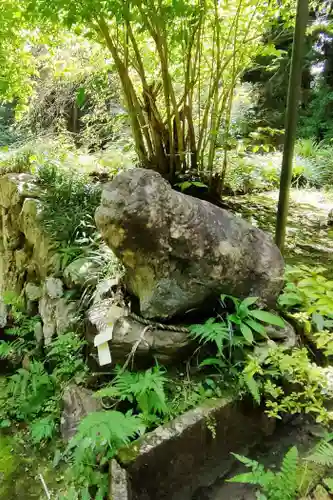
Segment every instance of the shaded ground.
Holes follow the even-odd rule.
[[[333,227],[327,225],[328,214],[333,207],[333,195],[314,190],[301,190],[293,189],[291,193],[290,214],[288,221],[286,244],[286,262],[290,264],[300,264],[321,265],[333,269]],[[226,201],[231,209],[239,213],[253,224],[274,235],[277,206],[278,192],[274,191],[260,195],[249,195],[230,198]]]

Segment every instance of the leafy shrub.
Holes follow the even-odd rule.
[[[259,403],[264,399],[267,413],[270,417],[281,418],[281,414],[294,414],[303,413],[312,414],[318,422],[330,423],[332,416],[325,406],[325,398],[324,389],[326,382],[322,369],[314,363],[311,362],[306,348],[294,348],[290,353],[283,347],[276,346],[271,348],[266,348],[264,352],[249,356],[243,371],[244,383],[248,388],[254,399]]]
[[[325,277],[326,268],[322,267],[309,267],[305,265],[298,266],[286,266],[286,278],[287,282],[283,291],[279,298],[279,305],[295,318],[299,320],[303,325],[308,333],[312,330],[312,324],[319,330],[333,326],[333,281]]]
[[[316,86],[312,91],[311,99],[306,108],[306,112],[300,117],[299,132],[299,137],[310,138],[314,137],[316,141],[329,140],[333,137],[332,114],[333,93],[331,88],[319,79]]]
[[[43,165],[37,170],[39,181],[44,190],[42,198],[42,205],[41,222],[47,233],[52,237],[54,241],[59,243],[66,247],[76,244],[76,246],[90,243],[92,237],[96,231],[96,227],[94,221],[94,214],[100,200],[100,188],[88,182],[86,177],[77,173],[71,172],[51,162]]]
[[[82,354],[83,347],[85,346],[86,342],[80,338],[79,334],[72,332],[68,332],[60,335],[50,343],[46,355],[46,360],[50,362],[53,367],[53,371],[52,373],[56,380],[58,385],[73,379],[77,382],[82,382],[87,372],[87,367],[84,361]]]
[[[36,345],[34,334],[35,326],[40,320],[38,316],[32,317],[27,316],[24,311],[24,303],[21,297],[18,296],[14,293],[8,293],[8,292],[3,295],[4,302],[9,309],[9,322],[11,326],[5,328],[4,332],[8,339],[8,340],[0,340],[0,358],[9,360],[14,364],[16,364],[22,360],[23,356],[30,353],[35,349]]]
[[[8,412],[9,416],[17,420],[31,421],[42,413],[45,403],[54,393],[55,386],[53,379],[46,371],[42,362],[33,360],[29,364],[29,369],[22,368],[18,369],[16,373],[9,378],[6,395]]]
[[[227,170],[225,184],[228,189],[235,193],[244,194],[248,193],[278,189],[280,180],[280,175],[282,160],[282,154],[278,151],[265,154],[230,154],[228,160],[229,164]],[[297,185],[302,177],[307,166],[307,160],[303,159],[299,155],[295,155],[293,162],[293,174],[292,181],[293,185]]]
[[[333,150],[332,144],[324,141],[317,141],[313,138],[309,138],[305,139],[301,139],[296,142],[296,154],[302,157],[304,165],[303,175],[307,182],[311,186],[320,187],[329,186],[332,184],[333,176],[333,162],[332,158]]]
[[[1,356],[7,359],[21,359],[25,354],[24,367],[18,369],[14,374],[3,381],[0,397],[0,427],[6,427],[18,421],[24,421],[29,427],[31,440],[35,443],[51,438],[56,429],[59,420],[61,395],[65,385],[73,379],[77,382],[83,382],[87,369],[82,357],[82,349],[85,343],[73,332],[65,333],[53,340],[47,349],[45,362],[40,361],[41,353],[35,349],[34,326],[40,318],[30,318],[25,314],[22,300],[13,294],[5,294],[6,303],[12,308],[10,309],[13,326],[9,329],[12,335],[18,338],[11,342],[3,342],[0,347]]]
[[[333,446],[331,442],[333,438],[333,435],[329,432],[316,446],[312,451],[307,457],[306,460],[314,463],[319,465],[323,465],[327,467],[333,467]]]

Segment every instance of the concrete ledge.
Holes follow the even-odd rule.
[[[114,500],[190,500],[198,488],[212,484],[217,478],[227,473],[233,462],[232,452],[243,452],[274,431],[275,422],[264,415],[261,409],[255,409],[246,401],[237,401],[230,399],[211,400],[199,407],[189,411],[169,423],[159,427],[121,450],[110,469],[118,472],[111,474],[110,497]]]

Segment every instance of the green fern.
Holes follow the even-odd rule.
[[[56,426],[55,420],[52,416],[48,416],[35,420],[30,426],[30,434],[33,444],[37,444],[43,441],[51,439],[54,433]]]
[[[322,465],[326,467],[333,467],[333,445],[326,439],[324,439],[316,446],[314,451],[311,455],[307,457],[307,460],[314,463],[318,465]]]
[[[121,367],[116,367],[116,376],[111,385],[97,392],[97,397],[107,397],[122,400],[126,400],[136,405],[137,409],[145,415],[166,415],[169,411],[166,403],[165,384],[168,380],[164,375],[164,371],[158,365],[143,372],[131,372],[127,370],[123,371]]]
[[[85,417],[81,422],[76,434],[69,443],[66,453],[71,452],[74,460],[74,465],[78,466],[83,462],[95,464],[97,455],[104,455],[106,459],[111,458],[121,446],[127,445],[134,437],[143,432],[142,420],[137,415],[126,414],[116,411],[102,411],[100,412],[94,412]]]
[[[203,324],[196,324],[189,327],[190,332],[190,336],[197,340],[202,344],[211,343],[215,343],[218,353],[222,356],[223,349],[230,341],[230,330],[227,323],[223,321],[217,322],[214,318],[210,318]]]
[[[298,468],[298,452],[296,447],[292,447],[286,454],[283,459],[280,471],[275,473],[270,470],[265,470],[263,466],[259,463],[246,457],[235,454],[233,454],[237,459],[247,467],[251,469],[251,472],[244,473],[231,478],[228,482],[237,482],[246,483],[259,486],[261,491],[258,498],[270,500],[296,500],[296,496],[298,488],[297,470]]]
[[[82,351],[86,342],[80,338],[79,334],[73,332],[69,332],[61,335],[52,341],[48,349],[46,357],[51,363],[55,365],[53,372],[53,376],[57,379],[58,383],[61,384],[70,380],[74,377],[77,382],[84,380],[87,371],[87,367],[82,356]]]
[[[125,414],[117,411],[103,411],[92,413],[86,416],[81,422],[77,432],[68,445],[63,455],[71,464],[66,473],[67,484],[73,484],[72,488],[74,492],[79,492],[78,496],[72,498],[91,499],[90,488],[96,489],[95,499],[103,500],[107,496],[108,486],[108,475],[103,472],[103,468],[115,454],[119,448],[128,444],[132,439],[141,434],[144,430],[141,419],[137,416],[129,413]]]
[[[54,392],[54,380],[45,370],[44,365],[40,362],[36,361],[32,361],[28,370],[23,368],[19,369],[15,374],[10,377],[8,385],[8,397],[11,401],[10,408],[11,413],[19,420],[30,420],[41,413],[46,402]]]
[[[277,500],[281,498],[288,499],[295,499],[298,487],[298,480],[297,476],[298,464],[299,460],[297,447],[293,446],[287,453],[283,459],[280,472],[277,475],[277,480],[275,483],[276,492],[272,492],[273,494],[272,498]]]

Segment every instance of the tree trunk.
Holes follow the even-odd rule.
[[[298,0],[297,7],[297,12],[294,36],[293,48],[287,102],[284,150],[281,170],[279,198],[275,239],[282,253],[284,249],[286,228],[289,204],[289,194],[292,175],[292,162],[296,132],[298,108],[300,95],[300,90],[302,71],[302,59],[305,35],[308,18],[309,8],[309,0]]]

